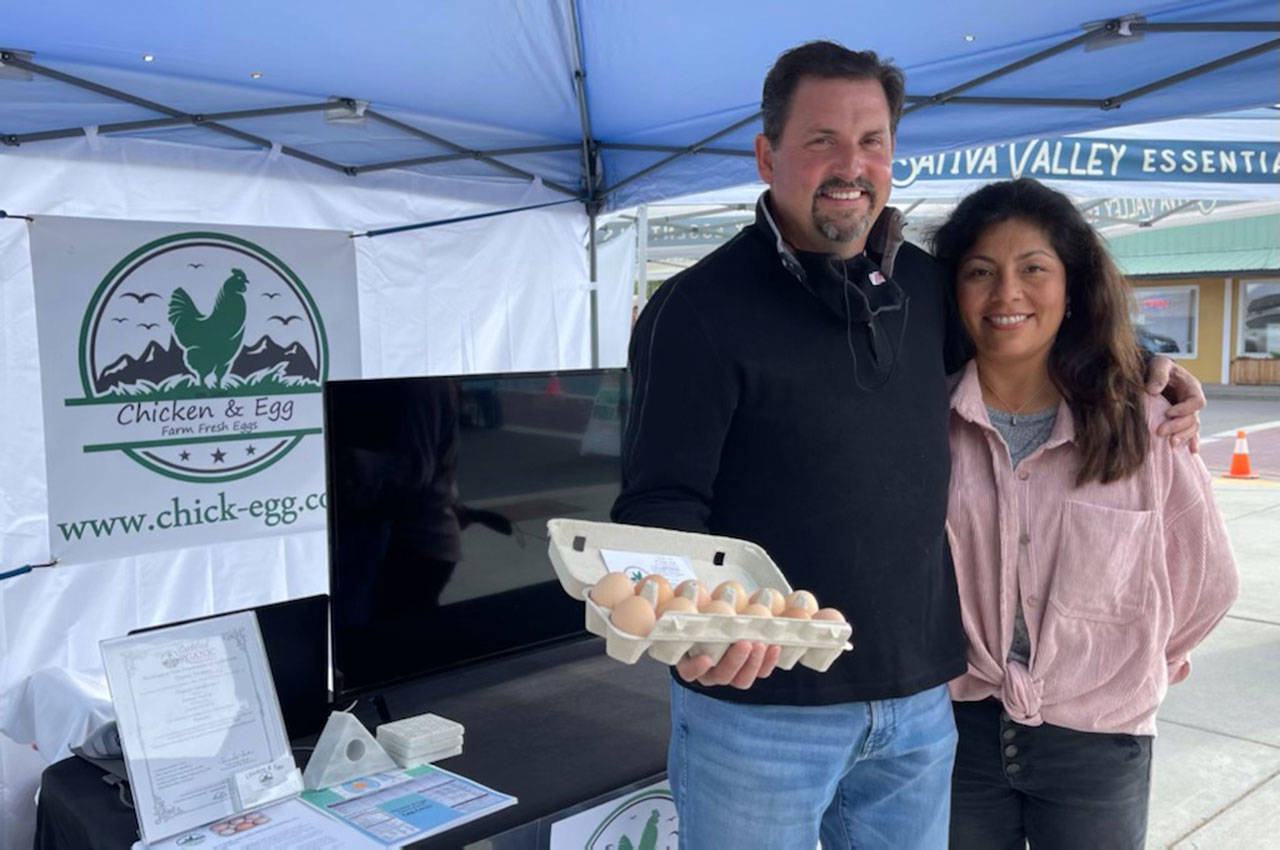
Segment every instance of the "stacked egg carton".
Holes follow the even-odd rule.
[[[464,728],[461,724],[434,714],[427,713],[380,725],[376,728],[376,739],[396,763],[403,767],[431,763],[462,754]]]
[[[669,611],[658,618],[647,635],[637,636],[621,631],[610,619],[609,610],[591,599],[587,591],[609,572],[600,550],[617,550],[687,557],[698,582],[708,589],[727,581],[738,581],[749,594],[766,587],[790,594],[791,586],[765,551],[755,544],[731,538],[627,525],[554,518],[548,522],[550,558],[563,588],[570,596],[584,601],[586,630],[606,639],[606,654],[625,663],[633,663],[646,653],[663,664],[673,664],[686,654],[707,654],[717,662],[732,643],[741,639],[781,645],[778,667],[787,671],[798,664],[820,672],[827,670],[842,652],[851,650],[852,627],[847,622]]]

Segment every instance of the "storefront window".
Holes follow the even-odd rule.
[[[1243,281],[1241,288],[1240,331],[1240,355],[1249,356],[1280,358],[1280,280],[1266,281]]]
[[[1133,319],[1139,344],[1152,352],[1171,356],[1192,358],[1196,356],[1198,286],[1176,286],[1172,287],[1143,287],[1134,289],[1135,312]]]

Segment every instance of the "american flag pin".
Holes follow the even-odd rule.
[[[878,286],[883,284],[886,279],[880,271],[872,271],[869,276],[869,280],[873,286]]]

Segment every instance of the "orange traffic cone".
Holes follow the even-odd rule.
[[[1257,479],[1257,475],[1251,472],[1246,435],[1244,430],[1237,430],[1235,447],[1231,458],[1230,467],[1225,477],[1241,479]]]

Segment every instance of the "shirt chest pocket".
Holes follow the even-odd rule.
[[[1064,504],[1054,577],[1050,597],[1051,602],[1063,615],[1111,623],[1123,623],[1132,620],[1144,610],[1149,586],[1148,576],[1154,564],[1161,538],[1155,512],[1126,510],[1067,500]]]

